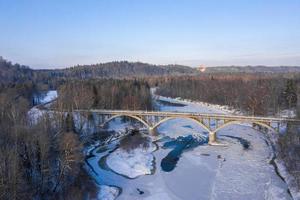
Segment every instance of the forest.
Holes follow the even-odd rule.
[[[66,110],[81,109],[114,109],[137,110],[152,110],[152,102],[151,97],[150,88],[149,84],[145,81],[129,80],[107,79],[99,79],[97,80],[71,81],[66,83],[62,85],[58,88],[59,96],[55,106],[62,109]]]
[[[58,84],[59,99],[53,104],[53,108],[60,112],[56,112],[51,115],[47,114],[36,123],[32,123],[28,115],[28,111],[33,105],[33,96],[40,92],[41,88],[45,88],[42,83],[31,81],[26,81],[22,83],[18,83],[2,84],[0,89],[0,199],[82,199],[95,197],[97,189],[95,184],[87,174],[86,170],[83,169],[84,161],[83,147],[86,141],[80,137],[80,133],[76,132],[72,115],[70,113],[73,109],[84,108],[129,109],[152,109],[151,103],[150,88],[146,81],[143,82],[135,80],[124,80],[102,79],[104,80],[68,81],[64,81]]]
[[[196,101],[208,102],[213,104],[226,105],[243,111],[250,115],[262,115],[266,116],[273,115],[284,109],[295,108],[297,101],[297,89],[296,85],[299,80],[295,78],[288,78],[276,76],[260,76],[260,74],[253,75],[234,76],[226,75],[212,75],[204,77],[187,76],[181,77],[173,77],[160,84],[157,93],[163,96],[179,97]]]
[[[73,79],[73,80],[84,79],[100,79],[104,78],[125,79],[132,79],[140,77],[166,76],[173,75],[197,74],[197,70],[193,68],[181,65],[155,65],[144,63],[138,62],[118,61],[105,63],[101,63],[92,65],[79,65],[61,69],[31,69],[30,67],[18,64],[19,63],[13,64],[0,56],[0,84],[17,83],[22,83],[28,81],[32,81],[42,83],[49,86],[54,87],[63,81]]]

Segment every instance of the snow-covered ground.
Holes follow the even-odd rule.
[[[30,109],[27,114],[31,123],[34,124],[36,124],[41,117],[45,114],[45,111],[43,111],[37,108],[38,107],[34,107]]]
[[[296,110],[294,109],[287,109],[280,111],[277,115],[280,117],[292,118],[296,117]]]
[[[104,185],[100,185],[99,188],[98,199],[101,200],[109,200],[117,198],[117,197],[119,194],[119,189],[115,187],[111,186]]]
[[[45,104],[49,103],[54,100],[58,97],[57,91],[55,90],[50,90],[46,92],[45,93],[45,94],[38,96],[34,97],[34,100],[36,104]],[[41,110],[36,106],[32,108],[28,111],[28,116],[31,123],[37,123],[40,118],[46,113],[50,114],[49,113],[49,112],[42,110]]]
[[[113,172],[118,170],[119,164],[126,165],[127,159],[130,153],[122,152],[122,155],[113,152],[118,152],[117,142],[106,149],[96,149],[91,153],[95,155],[87,160],[90,166],[91,173],[97,182],[102,185],[107,185],[120,187],[123,190],[117,200],[129,200],[142,199],[157,200],[204,199],[226,199],[230,200],[239,199],[291,199],[286,183],[277,175],[273,165],[269,164],[273,155],[272,151],[265,138],[264,134],[253,129],[249,126],[237,125],[231,125],[218,132],[218,138],[229,145],[225,147],[208,146],[207,144],[201,145],[191,150],[183,152],[174,170],[169,172],[163,171],[160,166],[162,159],[165,158],[172,149],[162,147],[165,141],[161,140],[155,142],[158,146],[158,150],[150,153],[154,156],[156,169],[154,174],[141,176],[133,179],[127,178],[119,174],[134,174],[137,170],[134,169],[142,163],[141,159],[136,159],[137,162],[131,162],[130,167],[125,171]],[[173,119],[161,124],[157,129],[159,137],[152,136],[153,140],[160,139],[166,136],[176,138],[180,135],[199,135],[206,138],[207,134],[198,124],[186,119]],[[226,113],[226,110],[213,106],[161,97],[157,97],[164,101],[174,102],[183,104],[186,106],[174,106],[157,103],[157,107],[161,110],[172,111],[197,112]],[[242,138],[250,143],[249,149],[244,149],[238,138]],[[108,164],[105,160],[107,157],[115,161],[114,166]],[[143,168],[143,172],[148,168]],[[122,167],[123,170],[128,167]]]
[[[193,112],[212,113],[224,114],[226,113],[237,114],[241,114],[242,112],[238,110],[236,110],[227,106],[223,106],[214,104],[211,104],[203,102],[197,102],[189,100],[177,98],[164,97],[162,96],[154,95],[155,99],[157,99],[159,100],[174,103],[182,104],[186,105],[182,107],[177,107],[175,111],[174,108],[174,106],[160,106],[161,110],[164,111],[169,111],[188,112]]]
[[[58,94],[56,90],[50,90],[40,95],[35,97],[34,100],[36,104],[45,104],[50,102],[54,100],[58,97]]]

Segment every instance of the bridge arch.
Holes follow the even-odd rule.
[[[167,117],[161,120],[152,127],[151,128],[151,129],[155,129],[156,128],[163,123],[170,120],[175,119],[187,119],[195,122],[199,125],[209,133],[211,132],[211,130],[198,120],[194,118],[190,117],[179,116],[177,117]]]
[[[234,121],[231,121],[223,124],[217,128],[213,131],[215,133],[224,128],[228,126],[233,124],[237,124],[241,125],[243,123],[250,123],[259,125],[264,127],[276,133],[277,131],[272,127],[264,123],[260,122],[243,121],[237,121],[238,120]]]
[[[149,129],[151,129],[151,128],[147,122],[141,118],[137,116],[133,115],[121,114],[117,115],[114,115],[109,118],[110,119],[105,120],[105,122],[101,124],[101,126],[105,126],[105,124],[106,124],[110,121],[116,118],[121,117],[127,117],[135,119],[143,124]]]

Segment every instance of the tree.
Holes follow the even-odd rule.
[[[296,84],[294,80],[288,80],[286,84],[286,88],[284,92],[284,96],[286,103],[289,109],[290,108],[291,108],[295,106],[297,102],[297,93]]]

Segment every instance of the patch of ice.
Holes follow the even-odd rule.
[[[151,153],[156,149],[155,145],[151,143],[150,147],[144,148],[140,147],[129,151],[124,150],[121,148],[119,148],[112,153],[108,156],[106,162],[109,167],[114,171],[118,173],[126,176],[130,178],[135,178],[141,175],[151,174],[151,172],[154,168],[153,163],[154,157]]]

